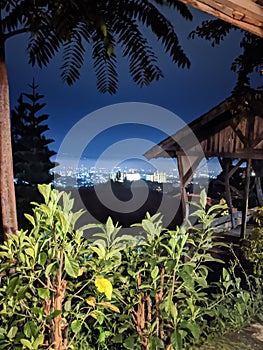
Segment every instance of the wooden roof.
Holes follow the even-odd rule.
[[[235,110],[235,97],[229,97],[218,105],[177,132],[149,150],[143,155],[148,159],[163,157],[164,158],[171,157],[175,158],[179,155],[195,156],[200,155],[200,145],[206,157],[214,157],[252,159],[263,159],[263,91],[259,91],[253,98],[243,98],[243,102]]]
[[[179,0],[186,4],[208,13],[216,17],[259,36],[263,38],[263,0]]]

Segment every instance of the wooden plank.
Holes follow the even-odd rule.
[[[258,36],[263,37],[263,29],[261,24],[259,25],[255,25],[251,23],[247,23],[242,20],[245,18],[242,18],[238,19],[225,14],[225,13],[218,9],[215,9],[213,6],[215,2],[210,0],[208,5],[202,2],[204,1],[190,0],[178,0],[186,4],[196,8],[199,10],[206,12],[214,16],[235,26],[239,27],[252,33]],[[261,14],[260,13],[260,5],[258,11],[255,15]],[[256,18],[255,21],[257,20]]]
[[[235,158],[242,158],[246,159],[250,158],[252,159],[263,160],[263,149],[242,149],[234,152],[208,152],[204,150],[204,153],[207,158],[215,157],[230,158],[234,159]],[[187,154],[189,156],[197,156],[201,154],[197,152],[196,152],[188,151]],[[185,153],[182,151],[178,151],[176,156],[185,156]]]
[[[239,11],[247,16],[252,17],[256,22],[256,20],[259,22],[263,22],[263,8],[259,5],[255,4],[253,1],[249,0],[218,0],[216,1],[212,1],[214,3],[219,3],[223,5],[225,5],[233,10]],[[208,1],[209,2],[211,3],[211,1]]]

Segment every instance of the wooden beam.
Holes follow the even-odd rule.
[[[256,147],[263,139],[263,132],[261,132],[259,136],[254,140],[251,142],[251,147]]]
[[[229,210],[231,218],[231,224],[232,228],[235,228],[235,222],[233,214],[233,209],[231,193],[230,184],[230,178],[229,173],[230,165],[232,165],[232,160],[228,159],[225,159],[225,162],[223,162],[224,177],[226,196],[226,200]]]
[[[231,121],[230,119],[229,124],[242,143],[243,143],[245,147],[248,147],[249,142],[248,141],[247,137],[244,135],[243,134],[241,130],[237,128],[239,123],[234,123],[232,119]]]
[[[186,173],[186,174],[183,175],[183,182],[185,188],[191,180],[193,176],[195,171],[203,158],[204,157],[198,157],[191,165],[189,169]]]
[[[258,36],[263,37],[263,10],[261,4],[256,4],[250,0],[219,0],[215,1],[209,0],[179,0],[182,2],[204,12],[206,12],[216,17],[233,25],[248,31]]]
[[[178,158],[178,169],[180,182],[181,198],[182,212],[183,220],[187,219],[186,218],[187,208],[186,210],[187,200],[186,191],[183,180],[183,167],[182,158],[180,155]]]
[[[244,161],[243,159],[240,159],[236,165],[234,166],[233,167],[229,172],[229,174],[228,172],[229,178],[231,178],[241,165]]]
[[[243,240],[246,236],[247,216],[248,212],[249,191],[250,182],[251,164],[251,159],[248,159],[247,161],[246,174],[245,193],[244,200],[244,207],[242,213],[242,219],[241,234],[241,238],[243,238]]]
[[[234,152],[216,152],[204,151],[204,153],[207,158],[218,157],[235,159],[242,159],[240,158],[247,159],[249,158],[259,160],[263,160],[263,149],[245,149],[243,150],[238,150]],[[200,155],[200,152],[188,151],[186,156],[196,156]],[[176,152],[177,156],[182,155],[180,156],[185,156],[184,152]]]

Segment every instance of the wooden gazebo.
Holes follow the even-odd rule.
[[[252,161],[257,165],[254,170],[258,176],[263,175],[263,170],[261,165],[263,165],[263,90],[251,90],[238,98],[234,95],[226,99],[218,105],[177,132],[149,150],[143,155],[148,159],[164,157],[178,158],[178,168],[180,180],[183,215],[186,216],[186,187],[192,179],[194,173],[204,156],[207,158],[214,157],[218,158],[225,174],[225,181],[226,199],[232,216],[232,202],[229,181],[230,178],[240,166],[243,162],[247,162],[246,173],[246,182],[244,204],[244,210],[242,222],[242,236],[244,236],[246,228],[246,219],[248,207],[248,201],[250,177]],[[231,166],[232,162],[227,160],[237,159],[235,166]]]

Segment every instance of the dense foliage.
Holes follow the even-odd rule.
[[[64,1],[21,0],[19,1],[0,1],[0,21],[1,42],[15,35],[22,33],[30,33],[27,50],[30,63],[34,65],[46,66],[59,50],[63,49],[63,60],[61,68],[62,79],[71,85],[79,78],[81,69],[85,60],[85,51],[92,58],[97,79],[97,86],[100,92],[115,93],[118,85],[117,62],[117,57],[122,56],[126,58],[129,63],[129,69],[132,79],[141,86],[146,85],[164,76],[158,64],[157,54],[151,46],[145,33],[145,28],[149,29],[156,41],[159,41],[174,63],[180,67],[189,66],[190,62],[180,45],[178,37],[171,23],[162,12],[162,6],[168,6],[187,20],[192,19],[192,15],[187,6],[175,0],[164,1],[160,0],[151,1],[131,0],[120,1],[116,0],[103,1],[85,0]]]
[[[263,207],[259,207],[256,213],[255,222],[256,220],[256,225],[253,229],[250,235],[244,240],[243,244],[243,248],[246,259],[252,263],[253,267],[253,271],[255,275],[261,277],[262,279],[263,269]]]
[[[240,46],[243,52],[233,61],[231,68],[232,71],[237,72],[238,77],[237,82],[235,89],[237,91],[242,91],[246,87],[250,85],[251,79],[251,74],[254,72],[258,72],[262,77],[263,73],[263,38],[259,37],[255,35],[240,29],[230,24],[219,19],[212,20],[203,21],[201,25],[196,28],[195,30],[190,33],[190,38],[200,37],[210,41],[212,46],[219,45],[232,30],[237,30],[242,31],[243,35],[241,39]]]
[[[215,246],[211,224],[221,206],[214,206],[206,212],[206,197],[203,193],[195,215],[199,218],[200,225],[196,228],[187,228],[183,226],[171,232],[163,228],[159,214],[152,217],[148,215],[136,228],[136,236],[121,235],[121,228],[114,225],[110,218],[105,225],[91,225],[77,229],[75,225],[82,212],[72,213],[73,201],[68,194],[54,190],[48,185],[40,185],[39,189],[45,200],[45,204],[36,204],[32,215],[27,215],[34,228],[29,232],[20,231],[18,235],[10,235],[8,241],[1,246],[0,255],[0,316],[1,320],[0,337],[0,349],[115,349],[168,349],[172,350],[189,349],[212,336],[240,327],[250,320],[255,312],[254,308],[256,295],[247,282],[245,290],[241,283],[241,278],[235,276],[235,264],[229,269],[222,266],[222,273],[220,279],[214,283],[209,282],[210,273],[206,263],[217,261],[211,256],[211,249]],[[93,231],[94,240],[89,242],[83,238],[83,231]],[[261,304],[256,303],[257,313]]]

